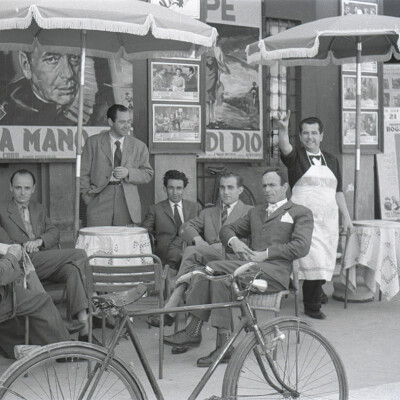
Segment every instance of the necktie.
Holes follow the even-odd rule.
[[[180,226],[182,225],[182,221],[178,210],[178,206],[176,203],[174,206],[174,216],[175,222],[177,226],[177,230],[179,230]]]
[[[310,158],[311,162],[315,165],[321,165],[321,156],[319,155],[317,156],[310,156]]]
[[[228,216],[228,210],[230,206],[226,204],[225,204],[223,208],[223,210],[221,214],[221,225],[225,225],[223,224],[225,223]]]
[[[116,141],[115,143],[116,147],[114,154],[114,168],[121,166],[122,154],[121,149],[121,145],[120,141]]]
[[[24,205],[23,207],[22,205],[23,217],[23,221],[24,225],[29,237],[31,240],[35,239],[35,237],[31,223],[29,211],[28,207]]]
[[[275,212],[278,207],[276,204],[270,204],[267,208],[266,210],[268,215],[268,217]]]

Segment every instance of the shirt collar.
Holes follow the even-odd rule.
[[[310,156],[321,156],[322,154],[320,149],[319,152],[314,154],[315,153],[312,153],[306,150],[307,155]]]
[[[178,202],[180,203],[175,203],[169,200],[170,205],[173,211],[176,204],[180,210],[181,208],[182,210],[182,201]]]
[[[118,138],[118,139],[113,137],[111,134],[112,133],[109,133],[111,146],[113,146],[117,140],[118,141],[121,143],[121,148],[122,148],[124,141],[125,137]]]
[[[267,208],[271,207],[272,208],[277,209],[281,207],[282,206],[288,202],[287,198],[284,199],[278,202],[273,204],[269,204]]]
[[[229,204],[228,210],[232,210],[236,205],[238,202],[237,200],[236,202]],[[222,208],[224,208],[225,204],[223,203],[221,203]]]
[[[15,201],[15,199],[13,199],[13,201],[19,211],[21,211],[23,209],[24,205],[20,204]],[[29,203],[25,206],[28,208],[29,208]]]

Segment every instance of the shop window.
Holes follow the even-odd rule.
[[[291,112],[291,129],[294,133],[297,120],[297,115],[300,91],[299,88],[299,74],[296,68],[287,68],[277,64],[271,67],[263,67],[263,73],[264,113],[265,141],[266,161],[272,164],[279,164],[279,152],[278,131],[277,127],[273,124],[272,118],[279,112],[287,112],[290,108]],[[263,37],[270,36],[290,28],[296,25],[293,21],[288,20],[265,18]]]

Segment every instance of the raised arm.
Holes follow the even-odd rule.
[[[290,114],[290,110],[285,114],[287,115],[281,115],[283,114],[279,112],[277,117],[273,117],[274,120],[277,124],[279,128],[279,146],[281,151],[285,156],[291,153],[293,149],[292,145],[290,144],[289,137],[289,126]]]

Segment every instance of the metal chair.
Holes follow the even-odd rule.
[[[124,291],[131,289],[140,283],[144,283],[148,288],[148,293],[157,295],[156,299],[152,296],[148,295],[127,308],[130,311],[146,308],[162,308],[164,304],[164,297],[165,275],[163,271],[161,260],[155,254],[127,254],[125,255],[92,255],[87,259],[86,268],[86,272],[87,292],[89,297],[96,293],[104,293]],[[164,345],[163,341],[164,331],[164,315],[160,316],[161,321],[159,331],[159,378],[162,379],[163,373]],[[94,308],[91,302],[89,302],[89,338],[90,342],[92,338]],[[128,264],[131,259],[149,259],[153,262],[147,263],[145,260],[141,265]],[[108,264],[110,259],[113,260],[120,259],[128,261],[126,264],[117,266]],[[103,316],[102,328],[103,345],[105,341],[105,320]]]
[[[270,294],[252,294],[249,298],[249,303],[255,312],[258,310],[263,311],[271,311],[275,313],[275,317],[278,317],[280,313],[281,301],[283,296],[287,296],[290,294],[294,295],[295,303],[295,316],[298,317],[299,313],[299,285],[298,272],[297,268],[293,264],[292,269],[292,274],[289,287],[289,290],[284,290],[276,293]]]

